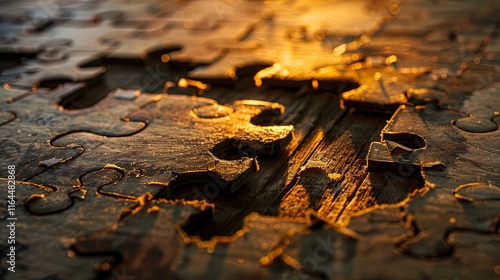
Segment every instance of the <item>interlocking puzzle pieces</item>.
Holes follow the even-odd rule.
[[[328,65],[344,65],[352,62],[351,55],[343,57],[341,50],[354,49],[369,41],[370,36],[377,32],[391,15],[383,4],[377,5],[361,1],[326,3],[304,2],[298,1],[293,3],[285,2],[276,4],[270,3],[269,9],[274,15],[271,20],[261,22],[255,25],[242,42],[236,42],[228,46],[215,42],[210,47],[220,49],[224,46],[228,51],[221,59],[207,66],[199,67],[190,72],[188,76],[195,79],[210,80],[237,79],[239,73],[250,72],[257,73],[255,77],[257,85],[265,82],[294,87],[310,84],[315,78],[315,70]],[[352,9],[360,13],[355,20],[347,19],[347,15]],[[340,48],[338,52],[333,52],[335,48]],[[329,11],[328,16],[325,11]],[[307,29],[312,26],[312,30]]]
[[[290,231],[303,225],[305,221],[262,216],[254,213],[246,217],[243,228],[231,236],[216,236],[209,240],[201,240],[199,236],[189,236],[189,227],[200,225],[191,224],[194,216],[200,219],[210,219],[211,206],[203,202],[171,202],[159,200],[150,202],[135,210],[121,221],[116,227],[106,231],[83,237],[77,239],[73,247],[78,255],[87,255],[108,254],[114,256],[100,266],[103,273],[111,273],[120,272],[142,279],[153,279],[160,276],[170,278],[202,278],[208,275],[217,275],[217,279],[238,279],[256,276],[271,279],[278,277],[281,271],[266,268],[261,265],[261,258]]]
[[[261,2],[224,3],[217,1],[187,1],[183,3],[150,1],[145,3],[136,3],[128,1],[106,1],[108,2],[72,3],[81,10],[75,13],[75,18],[55,24],[41,31],[18,35],[4,40],[0,44],[0,51],[10,53],[41,53],[49,46],[62,42],[66,42],[68,52],[81,51],[108,58],[122,60],[143,60],[152,52],[162,51],[166,53],[172,50],[182,48],[176,58],[187,57],[191,63],[200,64],[212,63],[225,52],[221,49],[213,50],[207,46],[209,42],[224,42],[229,44],[242,40],[253,24],[262,18],[261,11],[266,6]],[[101,19],[97,21],[81,19],[91,18],[91,14]],[[133,12],[133,20],[126,17]]]
[[[497,170],[500,148],[498,140],[500,131],[494,121],[497,115],[500,96],[497,85],[462,96],[461,102],[458,98],[451,98],[448,103],[450,110],[439,109],[435,104],[428,104],[424,108],[401,106],[382,132],[382,142],[373,142],[368,157],[368,169],[375,171],[388,171],[405,176],[422,176],[429,188],[428,192],[410,201],[405,207],[414,220],[419,233],[405,241],[402,245],[403,250],[409,254],[428,258],[445,256],[452,253],[453,248],[447,236],[456,230],[466,230],[479,233],[496,233],[499,225],[500,201],[492,194],[492,190],[497,190],[500,181]],[[461,195],[465,191],[473,192],[467,195]],[[491,128],[496,125],[496,129]]]
[[[162,57],[162,61],[166,62],[171,60],[180,63],[191,65],[210,64],[222,57],[224,55],[226,47],[218,49],[209,47],[212,42],[223,42],[229,45],[242,40],[251,28],[253,22],[239,21],[229,22],[224,22],[216,26],[212,29],[169,29],[169,23],[162,20],[158,20],[147,24],[154,26],[150,30],[146,31],[118,32],[109,32],[102,35],[101,40],[108,42],[114,42],[117,47],[106,56],[113,59],[144,60],[149,53],[162,51],[166,53],[175,50],[179,50],[173,53]],[[257,16],[254,22],[260,20]]]
[[[124,177],[115,185],[106,186],[102,192],[129,199],[139,196],[146,192],[168,197],[176,187],[187,181],[197,180],[215,182],[217,186],[230,192],[234,192],[244,184],[246,176],[258,168],[257,161],[247,154],[275,154],[280,152],[292,138],[293,126],[278,125],[264,126],[254,125],[253,122],[273,116],[278,116],[284,112],[284,107],[278,103],[250,100],[237,101],[230,105],[221,105],[210,99],[176,95],[157,95],[148,103],[143,105],[141,109],[127,115],[126,120],[133,122],[147,122],[147,127],[139,133],[123,137],[108,137],[86,132],[68,133],[56,139],[51,144],[62,147],[74,145],[83,147],[85,151],[82,155],[31,179],[35,182],[51,184],[60,187],[56,194],[31,203],[33,211],[47,212],[67,208],[70,202],[66,194],[73,192],[73,185],[80,174],[104,168],[109,168],[122,173]],[[238,151],[238,158],[224,159],[229,152]]]
[[[129,135],[142,130],[145,126],[145,122],[134,122],[124,121],[122,117],[142,105],[150,97],[143,96],[130,100],[117,98],[116,95],[111,94],[94,106],[86,109],[67,111],[58,106],[59,99],[80,89],[85,88],[85,84],[68,84],[52,90],[39,89],[22,91],[2,88],[0,92],[2,101],[0,105],[0,110],[5,117],[4,124],[0,126],[2,148],[4,152],[1,156],[3,163],[17,166],[17,179],[22,180],[28,179],[45,171],[52,166],[66,161],[82,153],[84,148],[77,145],[71,145],[64,147],[56,147],[51,141],[56,137],[75,131],[85,131],[103,135],[112,136]],[[0,172],[0,177],[7,177],[7,168]]]
[[[411,215],[400,208],[380,208],[366,212],[359,213],[352,217],[347,228],[337,228],[320,219],[314,217],[300,228],[290,231],[268,255],[274,257],[274,261],[281,260],[294,270],[284,273],[282,279],[335,279],[339,277],[350,279],[368,279],[372,278],[395,279],[410,279],[435,278],[452,279],[464,277],[473,277],[493,278],[497,276],[498,242],[498,235],[492,234],[488,235],[465,231],[453,231],[448,237],[451,241],[456,242],[454,253],[446,258],[427,260],[419,259],[403,254],[400,247],[407,237],[418,233]]]
[[[119,42],[119,47],[107,57],[119,59],[143,58],[149,53],[161,50],[171,52],[162,56],[162,62],[172,62],[190,65],[207,65],[219,60],[233,45],[238,44],[245,39],[257,23],[266,19],[267,4],[261,1],[250,2],[246,1],[235,2],[215,1],[187,1],[179,4],[175,11],[168,15],[159,17],[145,24],[145,27],[149,32],[131,32],[127,33],[121,32],[104,34],[103,39]]]
[[[395,251],[395,240],[412,228],[405,220],[399,209],[389,208],[380,213],[375,211],[352,217],[348,228],[336,227],[319,218],[312,212],[308,212],[309,221],[297,230],[289,232],[287,236],[264,258],[270,264],[278,259],[294,269],[285,275],[283,279],[300,279],[312,277],[312,279],[334,279],[341,276],[348,279],[385,278],[394,279],[401,278],[396,269],[387,270],[388,266],[393,267],[400,257]]]
[[[181,232],[187,245],[183,251],[183,255],[176,260],[174,268],[176,276],[182,278],[201,278],[205,275],[216,275],[220,279],[245,279],[251,277],[258,277],[262,279],[275,279],[283,275],[283,271],[288,269],[282,265],[278,264],[279,268],[274,267],[268,267],[268,253],[291,232],[303,227],[306,219],[291,219],[260,215],[256,213],[250,213],[244,220],[242,228],[231,236],[215,236],[208,240],[202,240],[197,236],[188,236],[181,226]]]
[[[10,85],[16,87],[27,88],[38,87],[41,82],[58,81],[80,82],[89,81],[99,78],[105,71],[105,67],[88,67],[82,68],[81,66],[95,60],[98,56],[94,53],[85,51],[81,52],[75,51],[70,52],[66,47],[51,47],[44,50],[33,59],[27,59],[23,61],[22,65],[3,71],[2,76],[9,76],[3,79]]]
[[[389,111],[394,111],[398,105],[414,101],[413,97],[417,98],[416,102],[422,102],[411,91],[427,91],[427,98],[437,100],[442,97],[443,93],[452,94],[457,91],[475,90],[482,87],[487,87],[499,81],[499,70],[494,65],[494,54],[483,51],[490,45],[495,43],[498,31],[496,25],[495,10],[500,9],[499,3],[487,2],[478,5],[471,1],[458,5],[445,1],[439,4],[422,1],[415,1],[402,4],[401,11],[395,19],[358,51],[369,57],[392,57],[396,58],[394,65],[396,72],[411,70],[422,74],[415,82],[410,84],[400,83],[400,87],[392,90],[367,91],[363,87],[341,95],[345,106],[366,110],[377,110],[381,107]]]
[[[446,71],[440,74],[438,70],[428,67],[399,68],[392,66],[388,66],[383,68],[371,68],[359,70],[359,78],[350,78],[362,86],[341,94],[341,102],[344,107],[352,107],[360,110],[392,113],[401,104],[405,104],[422,105],[428,103],[436,102],[444,109],[449,109],[449,99],[457,104],[464,94],[483,88],[491,87],[500,81],[500,69],[489,69],[478,66],[470,66],[468,70],[460,76]],[[437,75],[445,75],[446,78],[436,78]]]
[[[359,87],[352,89],[341,94],[341,103],[342,107],[353,107],[360,110],[381,112],[386,113],[392,113],[401,104],[405,104],[408,100],[405,93],[410,90],[415,88],[419,83],[425,83],[427,69],[398,69],[392,66],[385,66],[387,67],[366,68],[345,73],[354,81],[360,85]],[[391,56],[384,60],[390,62]],[[394,55],[392,59],[396,59]]]
[[[105,20],[112,20],[118,22],[141,21],[147,21],[172,12],[179,3],[171,1],[166,1],[166,2],[154,0],[143,1],[139,2],[126,0],[109,0],[107,1],[70,1],[60,3],[59,7],[60,11],[58,19],[64,19],[73,22],[93,22]]]
[[[16,181],[16,190],[17,206],[14,212],[16,231],[16,247],[15,273],[7,272],[7,279],[90,279],[95,278],[96,273],[93,268],[94,264],[106,260],[102,255],[86,259],[77,257],[68,249],[73,238],[109,228],[119,219],[122,209],[133,206],[136,202],[129,200],[124,200],[98,194],[95,190],[118,179],[120,174],[112,170],[105,170],[82,175],[80,179],[80,187],[92,190],[88,192],[85,201],[75,199],[73,207],[66,211],[47,215],[35,215],[29,208],[30,201],[35,197],[49,195],[54,191],[52,187],[40,185],[29,182]],[[0,229],[1,236],[8,236],[9,228],[5,226]],[[10,267],[3,255],[1,267]],[[7,192],[7,182],[3,180],[5,188],[1,191]],[[7,252],[6,248],[2,246],[2,251]],[[5,221],[5,215],[1,219]]]
[[[211,211],[213,206],[203,201],[150,201],[152,195],[145,195],[140,203],[122,215],[113,227],[109,227],[105,230],[80,237],[73,242],[72,248],[76,253],[84,258],[91,256],[112,256],[99,266],[100,277],[126,275],[140,279],[154,279],[160,277],[173,278],[176,262],[186,249],[179,230],[180,225],[191,216],[202,211]]]
[[[101,52],[111,48],[114,42],[100,40],[102,34],[117,30],[126,31],[132,31],[142,26],[146,22],[167,12],[170,6],[175,6],[174,2],[164,3],[157,1],[144,1],[140,3],[124,0],[116,0],[114,1],[86,1],[52,2],[42,3],[38,1],[32,5],[26,5],[26,3],[11,3],[0,16],[11,21],[19,21],[23,24],[32,24],[42,21],[46,26],[37,30],[32,28],[23,32],[12,32],[2,37],[0,48],[2,52],[13,53],[38,53],[57,42],[65,42],[69,51]]]

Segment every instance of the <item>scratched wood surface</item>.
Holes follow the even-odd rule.
[[[446,231],[446,236],[434,234],[434,225],[421,224],[412,217],[445,217],[447,223],[455,224],[455,210],[460,211],[464,203],[448,192],[450,203],[443,204],[438,200],[427,203],[424,195],[430,186],[415,174],[399,175],[390,164],[367,170],[367,161],[372,143],[381,141],[381,134],[399,105],[378,93],[372,101],[358,106],[358,110],[382,106],[386,114],[341,108],[342,99],[346,105],[356,99],[342,94],[354,85],[350,81],[335,80],[330,90],[313,90],[269,79],[260,87],[256,87],[251,68],[248,73],[238,73],[238,80],[215,83],[201,94],[198,89],[169,87],[168,94],[197,95],[212,99],[220,104],[231,104],[238,100],[260,100],[282,104],[285,109],[284,115],[255,120],[258,125],[294,125],[294,136],[281,154],[257,155],[258,171],[248,174],[234,193],[218,189],[207,191],[207,181],[191,181],[169,193],[155,192],[155,198],[170,199],[168,203],[147,202],[138,208],[137,215],[119,222],[112,228],[108,226],[117,218],[109,213],[100,218],[108,223],[95,228],[102,231],[97,234],[91,229],[77,231],[86,225],[83,221],[87,214],[76,201],[83,193],[73,192],[73,179],[67,185],[71,192],[70,218],[61,213],[44,220],[21,211],[20,217],[28,221],[33,218],[40,228],[48,221],[61,224],[69,218],[76,237],[88,234],[70,252],[78,255],[66,264],[62,261],[57,268],[67,274],[79,267],[79,260],[84,259],[86,271],[81,273],[81,279],[91,278],[96,272],[92,265],[101,263],[132,270],[132,274],[153,278],[155,273],[172,273],[164,277],[199,278],[217,273],[222,280],[259,275],[272,260],[282,258],[262,274],[269,278],[286,277],[282,272],[294,269],[300,273],[289,277],[337,278],[338,260],[317,266],[330,271],[323,274],[301,274],[305,269],[298,264],[303,257],[314,253],[311,248],[300,249],[323,235],[338,237],[338,245],[351,253],[345,260],[340,257],[341,271],[349,271],[345,278],[397,278],[402,275],[379,263],[391,263],[404,275],[406,269],[420,272],[409,278],[442,277],[469,273],[477,267],[486,271],[485,276],[500,275],[500,266],[496,265],[499,249],[498,234],[483,235],[475,231]],[[142,99],[164,92],[165,80],[176,82],[182,77],[189,77],[192,70],[179,65],[167,65],[159,62],[161,54],[151,54],[145,64],[117,59],[106,59],[94,62],[84,67],[106,66],[106,73],[88,82],[85,88],[63,98],[59,104],[67,110],[76,112],[94,105],[118,88],[143,90]],[[414,44],[419,49],[426,49],[420,56],[400,57],[399,65],[411,67],[423,57],[428,61],[434,52],[452,53],[460,42],[452,38],[453,34],[441,34],[439,30],[431,30],[425,37],[447,38],[432,46]],[[118,258],[111,262],[102,251],[105,246],[117,258],[121,249],[130,258],[139,252],[147,254],[144,245],[154,253],[156,244],[166,244],[160,250],[168,263],[183,262],[176,268],[158,266],[154,261],[142,267],[143,259],[135,259],[121,267]],[[122,179],[117,169],[96,170],[80,175],[76,167],[66,179],[81,176],[81,185],[94,182],[102,185]],[[488,197],[479,199],[477,206],[489,202],[488,215],[498,217],[498,188],[488,184],[478,185],[465,185],[464,192],[480,189],[480,194]],[[181,218],[170,213],[174,199],[196,200],[205,199],[213,209],[213,216],[196,210],[186,206],[178,207],[188,209]],[[397,100],[408,100],[420,106],[443,97],[443,91],[417,91],[406,96],[397,90]],[[373,46],[384,45],[389,37],[401,36],[414,18],[402,17],[380,39],[374,36]],[[55,251],[62,246],[51,237],[63,234],[52,228],[39,239]],[[481,59],[495,66],[498,74],[498,40],[488,46],[492,59],[485,54]],[[8,56],[0,59],[0,71],[14,67],[22,62],[19,58]],[[53,263],[66,257],[65,251],[74,240],[65,240],[66,247],[49,257]],[[50,187],[25,183],[26,191],[49,193]],[[37,247],[36,253],[26,260],[36,263],[35,269],[44,269],[35,256],[43,256],[45,248]],[[109,206],[107,198],[94,200],[94,210],[105,211]],[[241,153],[232,150],[219,156],[227,160],[241,159]],[[152,231],[140,226],[142,221],[151,218],[150,212],[164,211],[149,220]],[[474,37],[473,42],[484,41],[481,34],[465,29],[464,34]],[[365,234],[363,239],[335,227],[349,226],[349,230]],[[184,220],[183,226],[185,247],[175,230]],[[394,41],[383,55],[397,53],[398,42]],[[63,80],[42,81],[41,86],[56,87]],[[108,269],[101,277],[121,279]],[[165,224],[153,222],[171,216],[176,218]],[[214,251],[214,235],[224,245]],[[427,26],[421,22],[414,31],[417,35]],[[485,19],[485,26],[498,21],[491,16]],[[248,239],[235,239],[248,229]],[[448,49],[440,46],[449,40],[454,48]],[[500,26],[496,24],[490,37],[492,41]],[[492,163],[492,176],[498,179],[497,169]],[[498,222],[487,230],[498,233]],[[434,241],[418,245],[428,235]],[[148,274],[141,270],[149,265],[154,273]],[[436,10],[435,14],[451,15],[445,10]],[[133,208],[129,200],[119,205]],[[428,75],[442,75],[440,68]],[[406,240],[399,242],[396,237],[408,235]],[[455,79],[441,80],[441,86]],[[36,232],[29,232],[30,238],[36,239]],[[85,222],[89,224],[100,220],[93,218]],[[121,240],[118,236],[126,236],[131,242]],[[177,238],[174,245],[164,241]],[[179,254],[169,258],[171,249]],[[22,193],[22,199],[28,198],[31,193]],[[127,231],[142,230],[127,236]],[[488,115],[493,124],[499,120]],[[0,123],[9,116],[0,115]],[[96,199],[96,195],[88,195],[88,200]],[[29,225],[19,230],[30,231]],[[476,204],[470,204],[465,209],[474,208]],[[451,109],[466,110],[452,105]],[[433,223],[441,223],[441,219],[434,219]],[[155,254],[144,260],[154,260]],[[274,248],[267,246],[282,242]],[[57,175],[65,174],[64,167]],[[357,91],[362,97],[367,92]],[[454,84],[446,90],[455,90]],[[393,247],[399,250],[393,255]],[[458,265],[464,268],[457,272]],[[403,128],[412,124],[404,123]]]
[[[207,194],[204,198],[217,206],[213,224],[201,229],[199,233],[207,237],[215,235],[229,235],[239,230],[245,217],[254,211],[264,215],[274,215],[292,218],[303,217],[304,213],[298,209],[315,208],[333,223],[345,223],[350,215],[378,204],[395,204],[404,200],[424,183],[412,178],[392,178],[374,173],[366,172],[366,157],[370,143],[377,140],[390,115],[358,112],[353,110],[344,110],[339,107],[339,94],[334,92],[321,92],[303,95],[294,90],[286,90],[278,88],[254,88],[252,78],[239,80],[235,85],[214,87],[202,96],[217,100],[221,104],[229,104],[236,100],[251,99],[275,102],[285,105],[285,114],[281,117],[280,124],[294,124],[294,138],[281,155],[262,157],[258,157],[260,171],[251,175],[246,186],[234,194],[221,193],[215,196]],[[104,93],[115,87],[130,88],[141,87],[144,78],[148,75],[141,66],[106,65],[108,71],[104,77],[105,83],[96,86],[96,92]],[[89,97],[80,101],[77,96],[73,99],[64,100],[67,107],[85,106],[93,102]],[[162,67],[162,73],[173,79],[182,75],[182,69],[174,69]],[[195,193],[187,189],[179,190],[172,194],[178,198],[194,198]],[[312,187],[305,200],[303,193],[296,192],[301,183]],[[300,169],[317,168],[325,172],[306,172],[300,177]],[[335,174],[339,177],[332,182],[324,181],[328,174]],[[203,193],[203,185],[197,186],[193,185]],[[161,90],[162,87],[150,90]]]

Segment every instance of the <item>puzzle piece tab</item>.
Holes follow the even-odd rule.
[[[212,43],[211,49],[227,49],[227,53],[219,60],[207,66],[198,67],[189,73],[189,77],[205,80],[238,79],[238,73],[254,72],[257,86],[265,82],[282,86],[300,87],[304,84],[309,84],[318,78],[315,70],[327,66],[336,66],[341,68],[352,62],[351,56],[342,56],[341,48],[353,50],[370,40],[370,36],[376,33],[390,16],[382,3],[378,5],[370,5],[362,1],[323,3],[316,5],[298,1],[292,2],[270,2],[268,9],[274,16],[268,21],[263,21],[256,25],[248,33],[244,40],[236,41],[229,45],[216,42]],[[346,16],[350,10],[355,10],[359,13],[355,20]],[[332,11],[327,15],[326,10]]]
[[[160,202],[150,201],[152,195],[146,195],[135,207],[131,207],[129,211],[124,213],[114,226],[100,232],[79,237],[72,245],[72,249],[85,258],[92,256],[106,255],[111,256],[97,268],[102,278],[124,273],[142,279],[150,279],[160,276],[171,278],[174,273],[173,269],[175,261],[179,258],[186,249],[178,229],[182,223],[192,215],[202,211],[211,211],[211,206],[202,201],[185,202],[181,201],[175,202],[170,201]],[[146,252],[146,254],[137,254],[140,252]]]
[[[58,101],[63,97],[85,87],[83,83],[62,86],[53,90],[24,90],[26,91],[3,89],[0,92],[3,102],[0,106],[0,111],[8,115],[7,119],[0,128],[1,134],[1,146],[4,151],[1,156],[3,162],[17,166],[17,179],[22,180],[30,178],[45,171],[53,165],[64,162],[82,153],[84,149],[77,145],[62,146],[56,147],[51,141],[56,137],[75,131],[86,131],[109,136],[129,135],[142,130],[145,126],[145,122],[129,122],[121,119],[124,115],[136,109],[146,98],[141,96],[135,100],[123,100],[117,99],[110,95],[93,107],[79,110],[65,110],[58,106]],[[7,168],[0,171],[0,177],[7,177]],[[105,122],[101,122],[101,118],[107,118]]]
[[[59,186],[62,197],[70,192],[79,174],[110,167],[123,173],[124,177],[118,185],[106,186],[106,192],[126,198],[134,198],[146,192],[150,192],[156,195],[163,192],[168,197],[175,187],[189,180],[213,180],[223,189],[234,192],[244,184],[246,176],[255,171],[256,159],[246,156],[243,151],[251,150],[258,154],[275,154],[280,152],[292,138],[293,126],[259,126],[251,123],[254,119],[271,115],[281,115],[285,107],[276,103],[251,100],[237,101],[230,105],[221,105],[210,99],[175,95],[157,95],[148,102],[142,105],[141,109],[127,115],[126,120],[136,123],[148,123],[146,127],[139,133],[122,137],[107,137],[92,133],[79,132],[66,134],[53,141],[53,145],[64,147],[71,145],[82,146],[86,151],[77,158],[31,179],[36,182]],[[42,212],[64,209],[69,202],[57,203],[50,196],[33,204]],[[241,158],[232,160],[222,158],[233,149],[241,152]]]
[[[462,96],[461,100],[452,96],[449,100],[449,110],[441,109],[432,104],[417,108],[405,106],[400,107],[382,133],[382,142],[372,143],[368,157],[368,170],[385,171],[406,176],[420,175],[424,178],[429,191],[410,201],[405,207],[414,220],[419,233],[402,244],[404,251],[410,254],[425,257],[439,257],[451,254],[452,246],[446,237],[454,230],[467,230],[475,232],[492,233],[496,232],[499,224],[500,202],[492,197],[492,200],[474,199],[472,197],[483,197],[500,186],[500,178],[496,169],[500,153],[498,124],[492,121],[499,110],[500,98],[498,83],[489,88],[475,91],[467,96]],[[461,193],[468,190],[465,186],[483,185],[488,187],[476,188],[470,199],[463,199],[470,196]],[[489,128],[496,124],[496,129]]]

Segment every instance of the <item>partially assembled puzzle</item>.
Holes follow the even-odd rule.
[[[0,55],[0,192],[0,279],[474,279],[500,279],[500,1],[403,0],[271,1],[257,0],[112,0],[100,1],[28,0],[24,1],[0,1]]]

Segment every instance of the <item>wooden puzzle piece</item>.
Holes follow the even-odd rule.
[[[143,279],[153,278],[162,275],[173,278],[196,277],[212,274],[216,274],[218,279],[235,279],[252,275],[271,279],[278,276],[282,273],[262,266],[262,257],[290,231],[303,226],[304,221],[264,216],[253,213],[246,217],[242,229],[231,236],[217,236],[207,240],[203,240],[198,236],[193,236],[188,234],[189,229],[209,220],[213,209],[205,203],[196,201],[186,202],[186,206],[174,205],[160,201],[150,202],[137,208],[129,215],[125,217],[115,228],[88,236],[78,238],[73,246],[78,255],[87,256],[106,254],[114,256],[100,266],[102,273],[112,274],[113,270],[124,270],[129,275]],[[139,259],[136,254],[144,250],[149,254],[140,254]],[[187,205],[195,206],[184,209]],[[201,209],[200,213],[194,209]]]
[[[239,159],[225,160],[224,156],[232,150],[244,151],[250,150],[257,154],[275,154],[280,152],[292,138],[293,126],[259,126],[252,123],[258,118],[265,118],[269,116],[283,114],[284,108],[281,104],[251,100],[237,101],[230,105],[221,105],[210,99],[175,95],[156,95],[150,102],[143,105],[141,109],[129,114],[125,118],[129,121],[141,123],[146,122],[147,126],[139,133],[122,137],[106,137],[93,133],[80,132],[68,133],[50,142],[54,145],[64,147],[71,145],[82,146],[86,151],[79,157],[32,179],[32,181],[50,183],[59,186],[58,194],[52,199],[50,195],[42,200],[33,203],[33,209],[42,212],[53,211],[66,208],[69,202],[67,198],[62,204],[52,202],[60,196],[65,197],[70,191],[80,173],[111,166],[123,173],[123,178],[117,186],[106,186],[106,192],[126,198],[137,197],[148,191],[156,195],[163,192],[168,197],[175,187],[186,181],[199,180],[213,180],[223,189],[234,192],[244,184],[246,176],[256,169],[257,161],[242,153]]]
[[[149,279],[161,276],[171,278],[174,274],[174,267],[177,260],[186,248],[179,230],[181,224],[194,214],[199,212],[212,211],[212,206],[203,201],[150,201],[152,196],[145,195],[135,207],[131,207],[128,212],[124,212],[116,222],[114,226],[101,231],[96,231],[92,234],[86,234],[73,241],[72,250],[87,260],[91,256],[111,256],[97,267],[101,278],[109,277],[119,273],[124,273],[142,279]],[[146,252],[145,255],[138,252]]]
[[[418,230],[413,223],[412,216],[400,208],[381,208],[368,212],[362,212],[352,217],[347,228],[337,228],[319,219],[314,219],[299,230],[292,230],[268,256],[277,256],[274,261],[281,260],[294,270],[284,273],[283,278],[288,279],[334,279],[340,275],[349,279],[368,279],[373,277],[388,279],[420,279],[424,277],[436,277],[445,279],[467,277],[474,275],[484,275],[495,277],[495,269],[498,257],[498,234],[482,234],[474,232],[457,230],[452,232],[447,237],[450,243],[454,243],[454,253],[445,258],[435,259],[431,261],[420,261],[410,256],[401,253],[400,245],[404,242],[408,235],[419,235]],[[482,259],[472,257],[479,251]]]
[[[26,88],[38,87],[41,82],[52,81],[57,81],[82,82],[96,79],[102,75],[105,71],[105,67],[89,67],[83,68],[80,66],[89,63],[99,57],[91,52],[83,52],[73,51],[69,52],[68,48],[64,47],[51,47],[39,53],[35,59],[24,60],[23,65],[3,71],[1,75],[12,75],[12,78],[8,80],[8,84],[12,86]]]
[[[178,49],[181,49],[178,53],[163,57],[162,60],[167,61],[171,59],[184,63],[196,65],[201,64],[210,64],[224,55],[224,49],[211,49],[209,45],[211,41],[217,41],[230,42],[237,41],[244,37],[251,25],[251,22],[239,21],[229,22],[225,22],[211,29],[194,30],[188,29],[170,29],[168,24],[161,20],[157,23],[150,23],[160,25],[160,27],[155,29],[146,31],[118,32],[110,32],[103,34],[102,39],[111,42],[115,42],[117,48],[106,57],[114,59],[144,60],[149,53],[161,51],[167,52]]]
[[[54,138],[75,131],[86,131],[109,136],[129,135],[142,130],[145,126],[145,122],[129,122],[120,118],[137,108],[150,97],[140,96],[134,99],[126,100],[110,95],[93,107],[77,110],[64,110],[56,103],[63,97],[72,94],[85,87],[83,83],[62,86],[53,90],[29,90],[23,91],[2,89],[0,92],[3,102],[0,106],[1,111],[16,119],[8,121],[0,126],[2,149],[5,153],[1,155],[2,161],[18,167],[17,176],[18,180],[25,180],[43,172],[52,166],[66,161],[84,152],[83,147],[77,145],[61,146],[57,147],[50,141]],[[7,168],[0,172],[0,177],[6,177]],[[105,122],[101,122],[102,118],[107,118]]]
[[[370,36],[379,30],[390,15],[385,9],[383,5],[373,7],[361,1],[350,2],[326,3],[319,5],[307,5],[302,2],[270,4],[269,10],[274,14],[276,18],[256,24],[245,39],[227,46],[218,42],[213,42],[211,48],[220,49],[224,46],[228,51],[220,60],[207,66],[199,67],[189,72],[189,77],[205,80],[237,79],[239,72],[243,73],[249,70],[255,74],[256,85],[260,85],[264,82],[285,86],[299,87],[304,84],[310,84],[317,76],[316,70],[321,67],[334,65],[340,68],[352,62],[351,55],[343,57],[341,49],[355,49],[369,41]],[[360,13],[356,20],[345,26],[338,23],[336,19],[342,19],[347,11],[353,9]],[[326,15],[325,10],[335,11],[336,16]],[[340,79],[338,75],[329,78],[334,79]],[[324,5],[332,5],[330,9]],[[175,61],[175,52],[172,56]],[[335,48],[340,48],[336,53]]]
[[[354,76],[353,80],[361,86],[342,93],[341,105],[345,108],[350,107],[366,111],[372,111],[386,113],[392,113],[399,105],[407,102],[407,98],[404,93],[416,87],[419,79],[425,78],[425,69],[418,70],[413,72],[409,71],[401,71],[391,66],[387,66],[383,68],[371,68],[358,71],[353,71],[354,73],[347,72],[349,76]],[[389,57],[384,60],[390,60]]]
[[[412,229],[410,225],[405,225],[404,217],[399,209],[387,209],[382,212],[375,211],[352,217],[348,228],[336,227],[315,216],[313,212],[309,212],[310,220],[298,230],[292,231],[269,253],[268,257],[274,256],[275,261],[279,259],[293,269],[285,279],[305,278],[310,277],[314,279],[332,279],[340,275],[350,279],[364,279],[374,276],[391,279],[398,279],[394,271],[387,270],[387,265],[393,266],[402,257],[394,251],[395,247],[394,243],[397,238]],[[380,261],[385,264],[384,266],[376,265]]]
[[[55,47],[61,47],[66,46],[69,51],[81,51],[94,53],[100,53],[111,50],[116,42],[105,41],[100,39],[101,35],[117,29],[120,30],[131,30],[131,27],[120,27],[109,21],[100,22],[84,23],[76,25],[68,23],[60,24],[32,34],[25,34],[10,41],[6,39],[0,46],[0,52],[7,53],[35,54],[43,51],[48,48]],[[79,31],[75,33],[75,27]]]
[[[439,109],[435,104],[429,104],[424,107],[400,107],[382,133],[382,142],[372,143],[368,157],[368,170],[386,171],[407,176],[422,176],[429,188],[428,192],[408,202],[405,207],[409,215],[413,216],[419,233],[403,243],[402,247],[405,252],[413,255],[430,258],[450,255],[453,249],[447,237],[453,230],[469,230],[475,232],[492,233],[497,231],[498,226],[500,203],[493,196],[491,200],[463,198],[468,196],[461,194],[467,186],[478,185],[475,196],[486,195],[497,188],[500,183],[496,168],[500,151],[498,139],[498,124],[492,121],[499,109],[498,83],[492,87],[476,91],[462,97],[461,101],[453,96],[447,101],[450,110]]]
[[[422,1],[401,3],[401,9],[405,10],[386,26],[383,31],[374,36],[371,41],[357,51],[369,56],[394,57],[396,61],[393,66],[396,73],[404,72],[424,74],[419,79],[415,79],[409,84],[398,82],[399,87],[392,90],[363,90],[363,86],[357,89],[342,94],[342,102],[347,107],[352,107],[362,110],[385,110],[392,111],[401,105],[411,101],[412,90],[443,91],[451,95],[465,91],[488,87],[500,80],[500,70],[492,66],[494,62],[494,55],[485,53],[486,48],[493,52],[498,35],[498,26],[495,13],[500,7],[497,2],[487,1],[476,6],[473,2],[458,6],[446,1],[438,4]],[[457,13],[464,14],[462,18],[455,18]],[[443,94],[439,94],[432,99],[441,98]]]
[[[93,1],[75,1],[63,2],[59,4],[60,11],[58,19],[64,19],[73,22],[93,22],[105,20],[112,20],[116,22],[141,21],[147,21],[169,13],[179,4],[172,1],[166,1],[168,2],[154,0],[148,1],[143,1],[139,2],[127,0]]]
[[[87,259],[76,257],[73,252],[69,251],[71,242],[75,237],[106,229],[114,224],[119,219],[122,209],[133,206],[136,202],[129,200],[122,200],[98,194],[95,190],[118,179],[120,174],[112,170],[107,170],[82,175],[80,182],[82,188],[92,190],[87,193],[85,203],[80,202],[75,192],[73,207],[63,213],[51,213],[51,215],[33,215],[29,208],[29,201],[35,197],[48,195],[53,191],[52,187],[48,187],[27,182],[16,181],[16,192],[17,206],[14,212],[16,237],[15,252],[15,273],[7,272],[7,279],[51,278],[60,279],[88,279],[96,277],[96,272],[93,268],[93,264],[104,260],[106,258],[97,256],[93,258]],[[8,236],[9,227],[3,226],[0,230],[2,236]],[[3,259],[1,265],[3,267],[11,267]],[[2,191],[7,192],[7,184],[2,184]],[[10,248],[2,246],[2,250]],[[78,274],[74,275],[77,269]],[[33,230],[34,226],[38,230]]]
[[[183,255],[176,260],[173,267],[174,275],[181,278],[188,277],[204,277],[202,275],[217,274],[219,279],[239,279],[248,277],[252,275],[264,279],[274,279],[284,275],[282,271],[269,267],[267,257],[270,251],[290,232],[299,229],[306,223],[306,219],[291,219],[260,215],[256,213],[250,213],[244,220],[242,228],[231,236],[215,236],[208,240],[204,240],[197,236],[189,236],[185,229],[186,225],[180,228],[185,243],[189,244],[183,251]],[[221,271],[220,267],[225,267]]]
[[[265,6],[259,2],[255,5],[248,3],[232,3],[196,1],[188,1],[184,3],[150,1],[146,3],[133,3],[129,1],[109,1],[102,3],[96,1],[84,3],[63,3],[59,9],[71,10],[74,5],[78,11],[68,16],[69,20],[61,22],[54,26],[50,26],[39,32],[29,32],[5,39],[0,42],[0,51],[8,53],[40,53],[50,46],[59,45],[63,42],[69,47],[68,52],[85,51],[101,56],[106,56],[111,59],[128,60],[144,60],[149,53],[160,51],[167,52],[181,47],[184,49],[177,56],[178,60],[183,57],[193,63],[208,64],[223,56],[224,50],[210,48],[208,42],[233,42],[243,38],[247,33],[250,26],[261,18],[261,8]],[[134,12],[134,19],[130,19],[126,16]],[[205,51],[204,55],[199,54],[201,50]],[[238,14],[245,15],[242,19]]]

